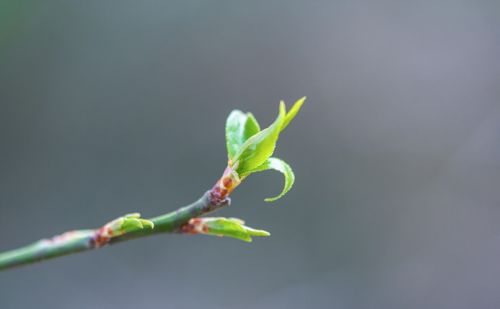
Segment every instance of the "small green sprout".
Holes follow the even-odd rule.
[[[266,236],[270,236],[270,233],[266,231],[254,229],[244,225],[245,222],[236,218],[212,217],[207,217],[205,218],[193,218],[187,223],[183,225],[182,230],[184,233],[195,234],[201,234],[212,235],[222,237],[230,237],[248,242],[252,242],[252,236],[256,236],[261,237]]]
[[[278,117],[270,126],[262,130],[254,116],[250,113],[244,113],[238,110],[231,112],[227,119],[226,126],[226,142],[228,157],[228,167],[225,172],[219,183],[221,195],[226,196],[247,177],[251,174],[271,169],[281,172],[285,179],[284,187],[281,193],[276,197],[264,199],[268,202],[277,200],[287,193],[291,188],[295,179],[294,174],[291,168],[287,163],[280,159],[271,157],[274,152],[276,144],[280,134],[289,124],[297,114],[307,97],[303,97],[296,102],[287,113],[284,101],[280,102]]]
[[[120,217],[109,222],[99,229],[97,232],[94,240],[97,247],[100,247],[108,244],[111,238],[120,236],[125,234],[131,232],[145,228],[153,229],[155,224],[151,221],[140,217],[140,213],[132,213]]]
[[[123,232],[127,232],[145,228],[146,227],[152,229],[154,228],[154,223],[151,221],[140,217],[140,213],[131,213],[133,214],[128,214],[118,219],[118,222],[121,222],[121,224],[118,228],[118,231]]]

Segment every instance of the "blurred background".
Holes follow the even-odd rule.
[[[139,211],[146,217],[162,214],[194,201],[219,178],[226,164],[224,125],[227,114],[235,108],[253,112],[264,126],[275,118],[280,98],[290,103],[307,94],[308,102],[280,140],[276,155],[290,162],[298,179],[291,192],[273,205],[262,200],[281,191],[282,179],[278,172],[253,175],[234,193],[232,206],[216,214],[244,218],[250,226],[269,230],[273,236],[250,243],[204,236],[163,235],[0,273],[0,308],[376,308],[500,308],[500,5],[498,1],[251,1],[4,1],[0,2],[0,250],[6,250],[71,229],[95,227],[124,213]]]

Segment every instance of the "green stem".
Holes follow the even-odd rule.
[[[6,252],[0,254],[0,270],[33,263],[57,257],[98,248],[95,243],[96,234],[100,229],[93,230],[81,230],[71,231],[54,237],[50,239],[44,239],[24,247]],[[154,224],[154,229],[140,229],[118,236],[111,238],[108,244],[112,244],[133,239],[144,237],[161,233],[170,233],[179,232],[182,225],[188,222],[191,218],[195,218],[229,205],[230,201],[227,197],[222,200],[214,199],[211,191],[207,191],[198,201],[172,212],[150,219]]]

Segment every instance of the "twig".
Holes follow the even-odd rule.
[[[226,144],[228,152],[228,164],[222,176],[216,183],[211,190],[207,191],[198,201],[170,213],[147,220],[140,217],[139,213],[129,214],[111,221],[97,229],[70,231],[49,239],[44,239],[27,246],[0,254],[0,270],[11,268],[57,257],[98,248],[119,242],[162,233],[204,234],[233,237],[248,242],[252,241],[252,236],[270,236],[268,232],[247,227],[241,219],[217,217],[213,218],[200,218],[205,215],[230,204],[229,195],[245,178],[254,173],[269,170],[276,170],[283,174],[285,181],[283,191],[277,196],[265,200],[269,202],[275,201],[285,194],[292,187],[295,178],[291,167],[281,159],[271,157],[280,134],[297,114],[306,98],[304,97],[296,102],[287,113],[284,101],[280,102],[279,114],[275,121],[268,127],[262,130],[254,115],[236,110],[229,115],[226,124]]]
[[[148,229],[144,228],[131,231],[115,237],[103,237],[102,234],[104,232],[102,228],[91,230],[77,230],[67,232],[49,239],[44,239],[27,246],[0,254],[0,270],[16,267],[41,261],[57,257],[94,249],[124,241],[153,235],[163,233],[182,233],[182,225],[188,223],[190,219],[205,215],[230,204],[230,200],[227,196],[223,200],[218,199],[214,199],[212,191],[207,191],[200,199],[189,205],[172,212],[150,219],[154,225],[154,229]]]

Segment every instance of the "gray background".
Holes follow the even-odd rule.
[[[292,192],[272,206],[262,200],[280,191],[281,175],[266,172],[249,178],[233,195],[233,205],[218,215],[243,217],[249,225],[268,229],[273,236],[250,243],[200,236],[161,236],[0,273],[0,308],[500,308],[500,6],[497,1],[326,1],[0,1],[0,251],[75,228],[95,227],[121,214],[139,210],[145,217],[164,213],[197,199],[221,174],[226,162],[223,126],[227,115],[234,108],[253,111],[262,124],[269,124],[275,117],[280,98],[290,103],[305,94],[309,97],[304,109],[280,139],[277,154],[293,166],[298,178]]]

